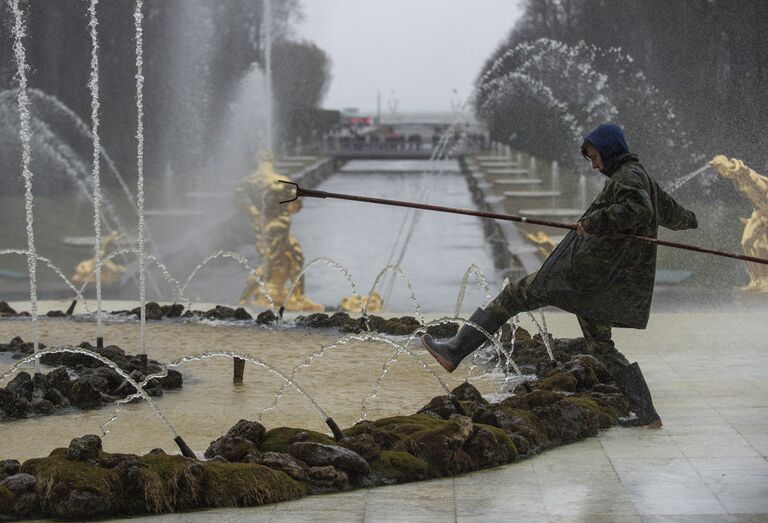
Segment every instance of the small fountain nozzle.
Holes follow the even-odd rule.
[[[244,378],[245,359],[235,357],[233,360],[233,383],[237,385],[243,384]]]
[[[177,436],[173,439],[181,451],[183,456],[194,459],[198,459],[197,457],[190,447],[184,441],[181,436]]]
[[[66,316],[72,316],[72,315],[77,304],[77,299],[74,299],[65,313]]]
[[[99,349],[103,349],[104,347],[104,340],[102,336],[98,336],[96,340],[96,347]]]
[[[148,362],[147,354],[141,354],[140,353],[139,358],[141,362],[142,370],[146,371],[147,370]]]
[[[335,440],[338,441],[342,440],[345,436],[334,420],[329,416],[325,421],[331,430],[333,434]]]
[[[285,305],[281,305],[278,311],[278,317],[282,320],[285,309]]]

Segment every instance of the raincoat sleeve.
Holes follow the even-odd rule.
[[[634,230],[648,224],[654,215],[653,205],[648,191],[641,178],[637,176],[624,176],[619,179],[611,180],[608,190],[608,204],[594,210],[581,221],[583,227],[588,233],[598,235],[620,233],[630,233]]]
[[[658,224],[672,230],[695,229],[698,227],[697,219],[694,213],[684,208],[668,194],[660,189],[658,197]]]

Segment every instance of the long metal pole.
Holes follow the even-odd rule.
[[[295,199],[301,197],[328,198],[410,208],[420,209],[508,221],[532,224],[563,229],[576,230],[579,225],[574,223],[570,224],[552,221],[527,218],[528,217],[466,209],[440,206],[403,201],[360,196],[307,189],[302,188],[293,182],[281,182],[296,186],[296,195]],[[636,235],[613,235],[617,238],[628,238],[648,243],[725,257],[761,264],[768,265],[768,259],[759,258],[685,244]]]

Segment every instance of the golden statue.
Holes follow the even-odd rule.
[[[304,256],[300,245],[290,231],[291,215],[297,213],[301,208],[301,202],[297,200],[286,204],[280,204],[280,200],[288,200],[294,196],[292,187],[279,182],[291,180],[274,172],[273,163],[274,159],[271,151],[260,154],[258,168],[250,175],[244,178],[236,190],[236,200],[239,207],[250,215],[256,237],[256,249],[263,263],[256,271],[256,275],[265,283],[266,289],[276,306],[284,305],[287,311],[321,311],[325,308],[304,296],[304,275],[302,274],[290,296],[287,296],[291,286],[301,273],[304,263]],[[252,303],[263,306],[270,306],[269,299],[264,296],[261,287],[253,276],[249,275],[246,286],[240,298],[240,304]]]
[[[723,155],[717,155],[709,163],[720,175],[733,181],[737,189],[743,193],[751,203],[754,210],[749,219],[739,218],[745,226],[740,245],[748,256],[763,258],[768,258],[768,203],[768,177],[759,174],[745,165],[742,161],[734,158],[730,159]],[[747,263],[751,282],[741,290],[752,292],[768,292],[768,266],[752,263]]]
[[[122,275],[126,270],[125,266],[117,264],[111,260],[104,262],[103,261],[109,254],[116,250],[118,241],[122,239],[124,235],[117,231],[112,231],[111,233],[103,237],[100,248],[100,257],[102,261],[101,276],[101,283],[105,286],[111,286],[119,283]],[[80,262],[75,268],[75,273],[72,277],[72,282],[77,283],[95,283],[96,279],[95,269],[96,267],[96,257]]]
[[[368,296],[356,296],[354,295],[343,298],[339,306],[339,309],[346,312],[361,312],[367,302],[366,312],[370,313],[381,312],[383,303],[381,296],[377,292],[373,292]]]
[[[537,253],[546,258],[553,252],[557,244],[552,238],[542,231],[538,231],[535,233],[525,233],[527,239],[537,245]]]

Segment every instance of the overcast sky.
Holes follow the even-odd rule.
[[[332,60],[332,79],[323,107],[335,109],[357,107],[365,111],[375,111],[377,91],[381,93],[381,110],[385,115],[394,101],[398,99],[398,112],[430,111],[449,112],[453,99],[464,99],[469,95],[476,77],[485,60],[506,36],[521,13],[518,0],[302,0],[305,20],[298,27],[297,36],[314,42],[328,53]]]

